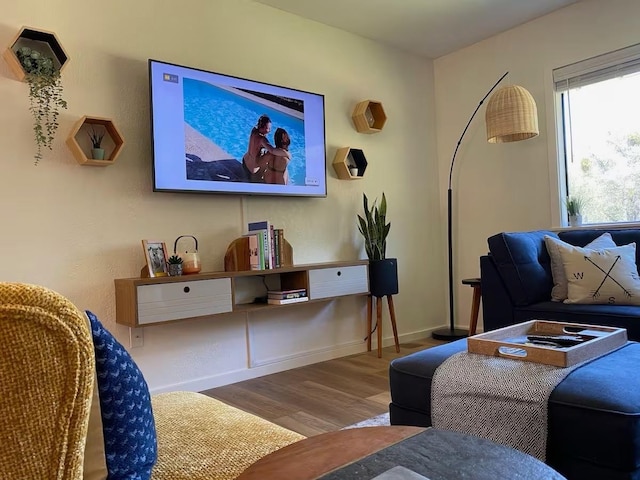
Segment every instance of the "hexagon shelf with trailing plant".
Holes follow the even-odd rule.
[[[338,149],[332,163],[338,177],[338,178],[346,180],[354,180],[363,178],[366,169],[368,165],[365,155],[361,149],[353,149],[349,147],[344,147]]]
[[[380,132],[383,128],[387,119],[383,106],[380,102],[372,100],[365,100],[357,104],[352,115],[353,122],[358,132],[370,134]]]
[[[21,81],[25,80],[26,74],[17,56],[18,49],[22,47],[28,47],[39,52],[42,55],[50,56],[56,66],[61,70],[66,66],[70,59],[58,39],[56,33],[29,27],[23,27],[14,38],[7,49],[3,52],[3,56],[16,78]]]
[[[80,165],[101,166],[107,166],[113,164],[116,160],[125,142],[121,134],[111,119],[101,117],[89,116],[83,116],[76,123],[72,129],[66,141],[68,147]],[[92,151],[92,135],[96,135],[100,136],[103,143],[104,159],[93,158]]]

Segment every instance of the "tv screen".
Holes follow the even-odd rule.
[[[324,99],[322,95],[149,59],[149,65],[154,191],[244,194],[259,195],[284,195],[318,197],[326,197],[326,173]]]

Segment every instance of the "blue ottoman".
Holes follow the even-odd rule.
[[[640,480],[640,343],[630,342],[624,347],[574,370],[558,385],[550,396],[548,414],[547,464],[571,480]],[[431,381],[436,368],[448,357],[467,348],[466,338],[458,341],[424,350],[392,361],[389,370],[391,398],[390,417],[392,425],[431,426]]]

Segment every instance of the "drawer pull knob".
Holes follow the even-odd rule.
[[[338,271],[337,274],[337,276],[341,276],[341,271]]]
[[[189,286],[185,286],[183,290],[185,293],[189,293],[190,292],[190,288]]]

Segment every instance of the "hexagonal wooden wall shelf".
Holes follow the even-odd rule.
[[[366,169],[368,165],[366,158],[362,150],[358,149],[353,149],[349,147],[344,147],[338,149],[332,163],[338,177],[338,178],[346,180],[355,180],[363,178]],[[357,169],[357,173],[353,174],[351,172],[352,167]]]
[[[18,58],[16,53],[19,48],[25,46],[29,47],[38,51],[44,55],[51,56],[57,67],[61,70],[66,66],[70,59],[58,39],[55,33],[43,30],[36,29],[29,27],[23,27],[14,38],[7,49],[3,52],[3,56],[16,78],[21,81],[25,80],[26,74]]]
[[[107,166],[113,164],[116,160],[125,142],[121,134],[111,119],[101,117],[89,116],[83,116],[73,127],[66,141],[68,147],[71,151],[76,159],[81,165],[99,166]],[[84,152],[91,152],[92,145],[88,133],[88,129],[92,125],[102,125],[105,129],[105,135],[103,139],[105,150],[105,159],[101,160],[91,158]]]
[[[387,119],[383,106],[380,102],[372,100],[365,100],[357,104],[352,115],[353,122],[358,132],[370,134],[380,132],[383,128]]]

